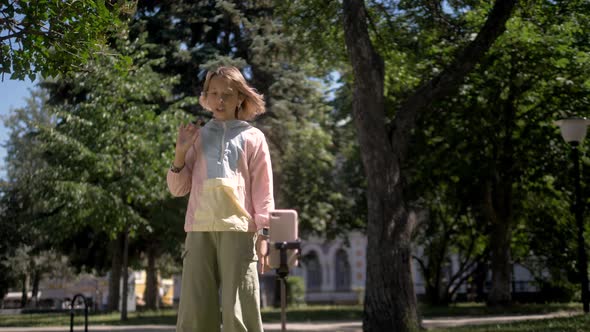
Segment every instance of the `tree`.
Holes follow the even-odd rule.
[[[54,212],[38,210],[33,191],[39,185],[35,176],[35,169],[42,168],[45,164],[37,147],[38,143],[37,137],[32,134],[28,125],[32,122],[47,124],[52,122],[43,106],[47,96],[42,93],[33,92],[25,107],[12,110],[10,115],[5,120],[5,125],[10,131],[9,138],[5,146],[7,153],[5,161],[8,180],[2,184],[2,195],[0,199],[0,222],[3,235],[0,244],[0,257],[2,261],[0,268],[3,272],[3,282],[0,287],[2,293],[19,280],[24,293],[29,286],[29,281],[35,267],[34,261],[43,250],[47,249],[48,235],[31,226],[36,220]],[[21,304],[26,305],[26,296]],[[10,261],[15,256],[16,260]]]
[[[180,272],[178,268],[182,266],[181,256],[184,232],[183,226],[187,203],[185,199],[177,199],[170,197],[151,207],[148,214],[150,222],[151,230],[140,232],[135,241],[135,245],[144,255],[146,274],[146,288],[144,296],[145,304],[146,309],[156,310],[159,305],[159,296],[158,279],[161,273],[167,272],[159,267],[166,264],[176,264],[176,271]],[[172,257],[176,259],[170,259]]]
[[[426,301],[432,305],[446,305],[453,301],[461,286],[474,277],[479,264],[487,262],[489,254],[486,227],[485,223],[478,222],[482,218],[463,200],[464,196],[459,192],[462,185],[451,182],[440,181],[433,189],[424,192],[418,211],[424,208],[424,216],[420,219],[413,241],[417,247],[417,254],[413,258],[418,263],[418,267],[422,274],[424,282]]]
[[[42,211],[55,211],[55,213],[38,221],[36,226],[47,234],[54,231],[53,241],[60,242],[90,227],[96,233],[106,233],[113,241],[113,265],[111,285],[112,304],[116,306],[116,300],[120,267],[118,257],[122,258],[124,277],[127,270],[127,251],[122,248],[128,234],[132,237],[142,233],[151,233],[154,229],[154,223],[165,223],[169,220],[154,220],[152,210],[167,198],[167,189],[161,177],[167,166],[177,124],[184,118],[175,105],[179,101],[170,92],[176,78],[166,78],[154,72],[151,68],[158,65],[158,60],[142,60],[141,42],[121,41],[120,48],[134,62],[126,63],[118,58],[105,56],[89,63],[85,71],[43,82],[44,86],[50,88],[50,104],[43,105],[55,120],[55,124],[33,123],[34,133],[39,143],[36,148],[42,151],[46,168],[33,168],[39,185],[32,192]],[[124,300],[122,319],[126,315]],[[158,236],[167,235],[167,232],[160,232]],[[62,231],[55,233],[56,228]]]
[[[4,297],[8,291],[16,282],[13,267],[8,262],[8,258],[12,256],[16,247],[17,247],[20,242],[20,228],[18,223],[9,221],[18,220],[11,217],[8,207],[15,199],[16,193],[6,188],[2,188],[2,193],[0,197],[0,271],[0,296]]]
[[[111,2],[87,0],[83,1],[66,1],[54,0],[42,2],[14,1],[2,0],[0,4],[0,71],[4,80],[4,74],[11,74],[11,79],[24,79],[26,75],[33,81],[39,72],[45,77],[54,76],[60,73],[83,69],[83,63],[100,53],[105,51],[104,46],[108,36],[116,32],[120,23],[119,16],[124,17],[133,12],[133,1],[115,3]]]
[[[535,259],[520,241],[530,229],[537,229],[531,223],[541,215],[544,221],[548,221],[548,211],[539,214],[538,208],[529,203],[534,191],[536,202],[545,206],[549,203],[554,204],[549,210],[561,210],[561,204],[555,199],[554,182],[563,163],[560,140],[552,121],[580,108],[579,104],[584,102],[586,74],[588,70],[584,54],[588,46],[580,33],[585,30],[575,23],[585,11],[573,2],[567,5],[542,3],[530,4],[521,8],[509,23],[507,31],[495,44],[483,59],[482,64],[469,75],[462,86],[460,95],[437,105],[437,110],[454,109],[454,113],[442,112],[430,115],[421,122],[433,143],[423,158],[418,158],[418,167],[432,173],[433,180],[426,185],[432,187],[443,180],[442,173],[458,182],[458,188],[469,189],[470,195],[461,196],[488,226],[491,256],[492,287],[487,300],[490,305],[510,304],[513,262]],[[563,223],[564,214],[555,213],[554,223]],[[512,253],[513,249],[519,253],[515,257]]]
[[[368,180],[368,224],[367,275],[364,325],[364,331],[411,331],[417,329],[416,301],[410,267],[411,253],[411,237],[415,224],[415,217],[404,196],[405,181],[402,169],[406,161],[411,133],[414,128],[417,115],[428,110],[432,104],[449,96],[457,90],[465,77],[474,67],[504,29],[516,1],[496,1],[484,25],[477,36],[454,60],[444,71],[415,90],[397,110],[390,131],[386,126],[383,92],[384,80],[384,69],[383,60],[375,50],[368,32],[366,10],[363,1],[348,0],[343,2],[343,19],[346,43],[355,78],[353,106],[353,115],[361,148],[363,162]]]

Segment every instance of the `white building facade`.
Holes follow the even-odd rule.
[[[338,239],[330,241],[317,237],[313,237],[302,240],[302,264],[291,271],[292,275],[304,277],[306,289],[306,303],[361,303],[363,299],[366,276],[366,255],[367,239],[365,235],[359,232],[351,232],[346,239]],[[513,291],[522,293],[538,291],[533,277],[529,270],[518,264],[513,265]],[[418,297],[425,295],[425,283],[417,264],[413,261],[412,268],[415,291]],[[450,275],[458,271],[460,263],[457,256],[449,257],[450,265],[446,273]],[[466,295],[468,286],[462,285],[456,293]],[[486,291],[490,289],[491,272],[488,271]],[[421,249],[417,248],[416,254],[420,255]]]

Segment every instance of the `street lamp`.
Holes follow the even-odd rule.
[[[583,212],[584,207],[582,203],[580,179],[579,151],[578,146],[582,144],[590,121],[584,118],[573,117],[556,121],[556,123],[560,128],[561,134],[565,141],[571,145],[572,149],[572,156],[574,164],[575,194],[575,203],[574,207],[576,222],[578,229],[578,234],[577,238],[578,246],[578,268],[582,285],[582,298],[583,308],[585,313],[589,313],[589,283],[587,271],[587,257],[585,249],[584,233]]]

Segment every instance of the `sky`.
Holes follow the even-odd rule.
[[[4,119],[9,115],[10,110],[24,106],[26,104],[25,99],[30,95],[29,90],[34,88],[36,84],[27,79],[26,81],[12,80],[5,77],[3,82],[0,77],[0,179],[6,179],[5,164],[6,151],[5,146],[8,136],[8,132],[4,124]]]

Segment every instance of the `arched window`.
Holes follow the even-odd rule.
[[[337,291],[350,291],[351,275],[351,270],[346,251],[342,249],[337,251],[335,258],[335,282]]]
[[[319,259],[315,251],[311,251],[305,256],[303,261],[306,272],[306,287],[307,291],[320,291],[322,283],[322,273],[320,264]]]

